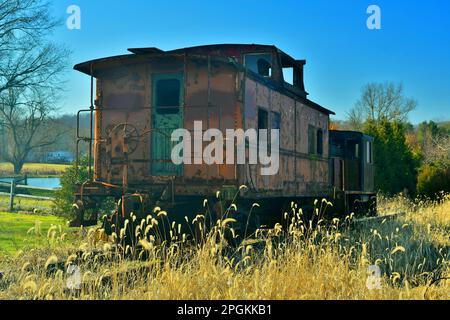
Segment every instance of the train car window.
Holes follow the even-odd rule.
[[[322,129],[318,129],[320,130],[317,130],[317,154],[319,155],[323,155],[323,133]]]
[[[331,140],[330,138],[330,156],[333,157],[344,157],[343,145],[343,141],[339,140]]]
[[[349,140],[347,143],[346,153],[348,158],[353,159],[359,159],[360,157],[360,145],[357,141],[353,141]]]
[[[271,77],[272,75],[272,54],[263,53],[261,54],[246,54],[244,63],[246,68],[264,77]]]
[[[308,153],[311,154],[315,154],[316,152],[316,131],[314,127],[315,126],[309,125],[308,128]]]
[[[269,123],[269,119],[268,115],[269,115],[268,111],[265,110],[261,108],[259,108],[258,111],[258,134],[257,132],[258,138],[258,144],[259,142],[259,130],[264,129],[269,129],[268,127]],[[270,145],[270,138],[268,142]]]
[[[354,149],[354,156],[355,158],[359,158],[360,156],[359,143],[356,143]]]
[[[180,96],[180,79],[159,79],[156,84],[156,97],[155,101],[156,105],[156,112],[159,114],[176,114],[179,112]]]
[[[271,112],[272,116],[272,120],[271,129],[278,129],[278,131],[281,127],[281,120],[280,113],[276,112]]]
[[[265,110],[261,108],[259,108],[258,111],[258,130],[263,129],[269,129],[268,126],[268,112]]]
[[[372,164],[372,143],[369,141],[367,141],[366,144],[366,150],[367,154],[366,156],[367,162],[368,164]]]
[[[265,77],[270,77],[271,75],[271,65],[267,60],[260,58],[262,59],[258,59],[257,63],[258,71],[259,74]]]

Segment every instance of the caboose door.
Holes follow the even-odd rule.
[[[152,161],[151,166],[152,175],[157,176],[178,176],[182,175],[183,166],[174,164],[171,159],[171,153],[172,149],[177,142],[171,142],[171,133],[175,130],[183,127],[183,74],[152,74],[152,138],[151,157]]]

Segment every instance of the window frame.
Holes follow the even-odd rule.
[[[316,155],[317,150],[316,148],[317,144],[316,139],[316,128],[314,125],[308,124],[308,154],[311,155]]]
[[[373,145],[372,141],[368,140],[366,142],[366,163],[369,164],[373,164]]]
[[[262,107],[258,107],[258,120],[257,118],[258,124],[258,131],[262,129],[270,130],[269,129],[269,122],[270,124],[269,117],[269,111]],[[260,119],[261,117],[259,116],[263,113],[265,113],[266,123],[265,121],[265,126],[264,128],[259,125],[261,124]]]
[[[323,130],[322,128],[318,128],[316,131],[316,154],[322,156],[324,155],[324,143]]]
[[[273,53],[269,52],[256,52],[254,53],[245,53],[244,56],[243,61],[244,59],[244,65],[245,69],[250,71],[260,76],[266,78],[271,79],[273,78],[274,60]],[[263,75],[257,70],[256,71],[250,68],[247,64],[247,57],[249,56],[270,56],[270,61],[268,61],[270,65],[269,71],[269,75],[267,76]],[[258,60],[256,60],[255,63],[257,69],[258,69]],[[266,60],[268,59],[263,59]]]
[[[281,130],[281,113],[276,111],[270,111],[270,129],[276,129]],[[277,122],[278,126],[276,127],[273,125],[275,124],[274,119],[276,119],[277,117]]]
[[[182,95],[181,88],[183,84],[179,78],[175,77],[172,78],[168,76],[163,78],[157,79],[155,85],[155,91],[152,93],[155,94],[154,100],[154,104],[155,112],[159,115],[175,115],[181,113]],[[177,105],[164,105],[166,104],[160,105],[159,103],[160,95],[159,88],[160,82],[168,81],[172,81],[175,80],[178,82],[178,88],[177,92],[178,96],[178,101]]]

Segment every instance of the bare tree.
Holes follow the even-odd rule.
[[[0,95],[0,115],[4,120],[3,122],[7,132],[8,142],[6,160],[14,164],[14,173],[19,173],[31,152],[35,149],[53,144],[61,133],[53,130],[52,125],[53,120],[51,115],[55,109],[53,102],[53,97],[46,92],[37,90],[27,94],[23,88],[10,88],[6,94]]]
[[[403,95],[403,86],[400,84],[396,85],[392,83],[370,83],[363,88],[361,96],[352,110],[348,113],[347,117],[350,124],[354,129],[360,130],[365,121],[378,121],[382,120],[404,122],[406,121],[409,113],[416,108],[417,103],[414,99],[408,98]]]
[[[13,163],[15,173],[19,173],[31,150],[53,143],[54,139],[49,133],[41,134],[45,127],[49,128],[49,124],[52,120],[51,116],[56,111],[56,102],[62,89],[62,75],[66,69],[68,53],[66,49],[51,42],[47,39],[59,22],[51,17],[49,3],[38,0],[0,0],[0,123],[3,127],[8,140],[7,159]]]
[[[440,163],[442,165],[450,165],[450,134],[439,134],[441,135],[427,137],[424,141],[422,146],[424,162],[428,164],[436,163]]]
[[[48,87],[56,83],[54,76],[58,74],[59,70],[54,67],[53,63],[65,55],[68,55],[66,51],[46,40],[46,38],[58,24],[59,21],[52,19],[49,10],[49,3],[38,0],[0,0],[0,93],[10,88],[19,87],[42,86]]]

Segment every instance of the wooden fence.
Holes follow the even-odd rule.
[[[38,187],[29,186],[25,184],[17,184],[22,181],[27,183],[26,176],[25,178],[13,179],[9,182],[0,182],[0,187],[3,189],[7,188],[10,192],[0,192],[0,195],[5,195],[9,196],[9,203],[8,207],[9,211],[13,211],[14,207],[14,200],[16,196],[18,197],[34,199],[39,200],[54,200],[54,197],[35,195],[27,194],[23,194],[19,193],[19,190],[23,190],[28,193],[34,191],[44,192],[48,194],[53,194],[55,190],[54,189]]]

